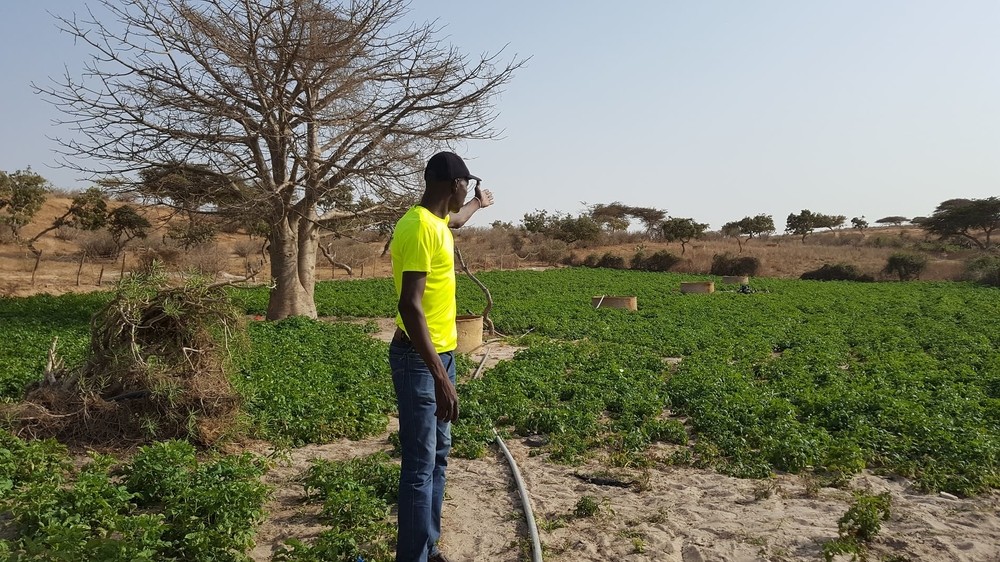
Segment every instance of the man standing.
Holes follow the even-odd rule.
[[[425,189],[419,205],[413,207],[397,222],[390,248],[395,289],[398,297],[396,328],[389,355],[399,414],[402,465],[400,478],[396,562],[448,562],[436,545],[440,536],[447,458],[451,447],[450,424],[459,417],[459,407],[455,384],[454,350],[457,346],[454,241],[450,228],[463,226],[475,212],[492,204],[492,195],[489,190],[480,190],[479,179],[471,174],[463,160],[453,152],[439,152],[429,160],[424,171]],[[470,180],[475,180],[475,197],[466,203]]]

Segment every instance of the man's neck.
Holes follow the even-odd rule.
[[[439,218],[444,219],[449,213],[448,205],[449,201],[449,198],[436,198],[426,194],[421,200],[420,205]]]

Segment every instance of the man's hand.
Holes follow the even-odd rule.
[[[493,204],[494,202],[493,196],[491,191],[487,189],[482,189],[477,185],[475,189],[475,197],[479,199],[481,204],[481,208],[487,207]]]
[[[453,422],[457,420],[459,416],[459,400],[454,386],[447,377],[442,380],[435,376],[435,391],[437,408],[436,412],[436,416],[439,420],[447,422]]]

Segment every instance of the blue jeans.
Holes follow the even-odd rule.
[[[450,423],[439,421],[436,416],[436,396],[433,376],[418,352],[408,343],[392,343],[389,350],[389,358],[398,405],[402,459],[398,506],[398,526],[396,562],[426,562],[428,556],[438,554],[436,544],[441,532],[441,513],[444,494],[447,459],[451,446]],[[455,364],[453,351],[439,354],[451,380],[455,384]]]

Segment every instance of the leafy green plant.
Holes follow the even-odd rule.
[[[397,501],[399,481],[399,467],[385,453],[377,453],[369,456],[341,461],[314,459],[301,480],[310,501],[323,503],[322,516],[330,527],[310,545],[297,540],[289,540],[273,559],[277,562],[316,562],[333,560],[351,562],[361,559],[380,562],[393,560],[391,546],[394,530],[387,520],[390,506]]]
[[[492,370],[490,376],[466,383],[459,388],[464,413],[453,427],[454,455],[477,451],[493,440],[491,427],[510,428],[519,435],[546,434],[549,439],[545,447],[553,460],[566,463],[577,463],[607,442],[634,464],[654,439],[677,438],[675,426],[657,421],[666,403],[663,364],[654,355],[637,348],[579,342],[574,344],[556,343],[538,344]]]
[[[267,467],[261,459],[248,454],[225,456],[202,462],[196,461],[194,448],[186,441],[168,441],[142,448],[129,466],[124,469],[126,486],[135,495],[138,506],[162,513],[167,528],[162,537],[171,545],[164,549],[166,555],[185,560],[213,560],[220,556],[243,558],[241,554],[252,546],[256,526],[264,519],[263,504],[269,495],[269,488],[259,480]]]
[[[588,495],[584,495],[579,499],[574,508],[573,512],[574,516],[582,518],[596,516],[600,511],[600,502],[595,498]]]
[[[10,485],[0,500],[1,508],[10,515],[9,522],[0,523],[0,530],[8,539],[0,542],[0,552],[16,560],[70,560],[131,561],[188,560],[194,562],[250,560],[245,553],[252,545],[256,525],[262,520],[267,488],[259,481],[264,468],[260,460],[247,455],[225,456],[202,462],[195,459],[193,446],[185,442],[165,442],[140,450],[131,464],[118,466],[114,457],[97,454],[77,470],[65,450],[49,441],[27,442],[6,435],[0,448],[1,466]]]
[[[891,495],[887,492],[876,495],[858,491],[855,495],[855,501],[838,522],[838,529],[841,536],[852,537],[867,542],[874,538],[880,530],[882,521],[888,520],[891,515]]]
[[[244,410],[250,415],[257,430],[263,437],[295,446],[344,436],[358,438],[383,432],[388,422],[388,414],[395,410],[395,399],[389,375],[386,345],[365,335],[363,327],[349,324],[331,324],[295,316],[280,322],[256,322],[249,326],[250,352],[237,360],[237,372],[234,384],[244,398]]]
[[[891,495],[887,492],[875,495],[864,492],[856,492],[854,502],[845,514],[838,520],[838,529],[839,537],[824,544],[823,553],[827,562],[831,562],[837,554],[852,554],[852,560],[861,559],[866,560],[867,545],[879,532],[882,522],[889,519],[891,512]]]

